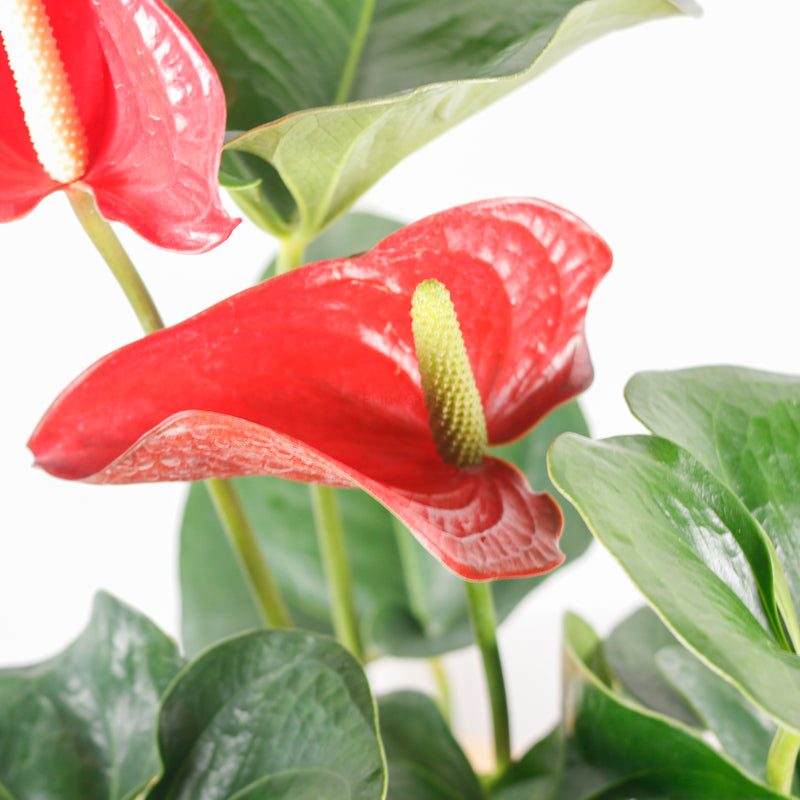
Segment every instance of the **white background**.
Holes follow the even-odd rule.
[[[537,195],[564,206],[588,220],[613,247],[616,263],[589,306],[588,334],[597,376],[583,403],[597,437],[640,431],[621,399],[624,383],[635,371],[729,362],[781,372],[800,372],[798,348],[800,173],[798,104],[800,5],[796,0],[706,0],[704,17],[662,20],[611,35],[568,57],[551,71],[407,159],[371,190],[357,207],[409,220],[468,201],[490,196]],[[0,226],[2,367],[0,442],[0,665],[21,664],[49,656],[70,641],[85,624],[94,592],[103,587],[146,613],[173,635],[177,632],[176,534],[185,486],[94,487],[60,482],[32,468],[25,441],[51,400],[74,376],[104,353],[141,335],[119,290],[73,218],[64,197],[54,195],[23,220]],[[579,612],[603,633],[639,602],[637,591],[605,552],[595,545],[588,556],[558,574],[517,610],[500,632],[512,703],[515,750],[520,750],[554,721],[558,712],[560,621],[565,608]],[[175,322],[250,284],[274,250],[274,241],[244,222],[226,245],[203,257],[178,256],[155,250],[122,228],[120,233],[168,322]],[[485,704],[474,652],[448,657],[459,709],[455,719],[464,739],[473,740],[486,728]],[[427,680],[426,666],[386,662],[371,671],[377,688]]]

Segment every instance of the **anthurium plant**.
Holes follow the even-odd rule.
[[[163,800],[586,800],[600,798],[747,800],[793,796],[800,741],[800,378],[728,366],[641,373],[628,382],[626,400],[649,434],[592,441],[577,399],[594,378],[583,324],[592,293],[613,264],[610,246],[587,222],[549,201],[525,197],[474,200],[407,223],[348,211],[364,191],[416,149],[603,33],[661,17],[699,12],[689,0],[517,0],[513,3],[410,0],[0,0],[0,220],[10,224],[60,190],[130,301],[145,335],[91,364],[52,400],[28,441],[36,465],[57,479],[91,484],[191,481],[180,533],[181,641],[108,593],[99,593],[85,631],[63,652],[43,663],[0,670],[0,799]],[[620,562],[649,603],[615,628],[605,642],[575,614],[564,619],[563,721],[525,753],[514,747],[496,626],[564,562],[581,556],[594,535]],[[169,328],[110,223],[123,223],[150,244],[189,254],[224,246],[239,222],[224,206],[219,187],[278,250],[261,281]],[[474,643],[481,654],[493,728],[493,763],[479,765],[450,728],[454,697],[437,657]],[[376,693],[364,668],[385,656],[430,659],[440,691]]]

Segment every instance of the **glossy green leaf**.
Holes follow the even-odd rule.
[[[230,800],[350,800],[351,796],[349,784],[334,773],[324,770],[288,770],[258,781],[248,788],[231,796]]]
[[[35,666],[0,671],[0,797],[16,800],[94,800],[131,798],[158,773],[159,763],[155,745],[156,713],[161,696],[184,663],[173,642],[145,618],[107,594],[96,596],[91,620],[79,638],[58,656]]]
[[[733,367],[705,367],[689,370],[658,373],[643,373],[633,377],[626,388],[626,397],[634,414],[652,431],[681,445],[691,452],[740,497],[770,537],[785,573],[794,608],[800,611],[800,378]]]
[[[366,494],[356,490],[337,490],[355,585],[355,599],[365,641],[371,656],[386,654],[409,657],[437,654],[468,645],[473,640],[462,581],[427,553],[405,529],[399,529],[392,516]],[[182,599],[182,641],[187,652],[193,654],[226,636],[260,627],[258,614],[234,555],[202,484],[192,486],[184,513],[180,550],[180,575]],[[296,626],[331,634],[329,601],[319,554],[307,486],[269,477],[249,477],[234,480],[265,554],[291,610]],[[557,434],[566,430],[587,430],[578,405],[569,403],[553,412],[509,453],[538,491],[551,488],[543,475],[547,449]],[[498,617],[502,621],[525,596],[549,576],[494,582],[493,589]],[[570,560],[580,555],[591,541],[584,524],[563,503],[567,524],[560,544]]]
[[[320,797],[327,799],[378,800],[383,797],[386,778],[374,704],[364,672],[352,656],[332,640],[297,631],[259,631],[227,640],[202,654],[180,674],[164,698],[159,718],[158,741],[164,774],[148,793],[147,800],[215,800],[268,798],[275,800]]]
[[[502,0],[494,3],[447,0],[298,0],[286,4],[263,0],[172,0],[173,6],[193,30],[219,71],[228,99],[230,129],[247,132],[229,142],[224,166],[234,197],[244,191],[243,209],[268,229],[280,235],[295,227],[307,241],[351,204],[362,192],[411,152],[541,72],[574,49],[604,33],[648,20],[698,9],[691,0],[549,0]],[[253,180],[261,180],[261,211],[256,208]]]
[[[651,609],[643,608],[635,612],[615,628],[603,643],[603,651],[615,679],[644,706],[696,728],[704,728],[713,732],[730,758],[758,780],[765,781],[767,756],[777,725],[753,706],[732,686],[685,649],[679,646],[675,638]]]
[[[598,784],[589,792],[582,786],[583,794],[558,793],[559,800],[571,800],[579,798],[651,798],[668,798],[672,800],[754,800],[782,797],[739,771],[736,766],[714,750],[697,734],[681,724],[632,704],[613,692],[604,678],[593,670],[591,665],[602,645],[588,624],[569,614],[565,621],[565,716],[568,734],[581,761],[597,769]]]
[[[755,708],[733,687],[712,671],[685,649],[678,647],[667,647],[658,653],[657,661],[665,676],[679,690],[700,716],[708,729],[716,735],[726,753],[748,773],[761,781],[765,781],[768,752],[777,728],[775,723]]]
[[[469,762],[457,743],[435,704],[429,697],[415,692],[404,691],[381,697],[378,703],[381,735],[385,750],[389,776],[388,800],[484,800],[485,794]]]
[[[604,642],[603,651],[614,677],[630,695],[647,707],[691,726],[700,727],[700,721],[685,700],[665,678],[657,662],[657,655],[662,650],[676,645],[677,641],[652,610],[646,607],[635,612],[622,622],[612,631]]]
[[[559,725],[546,736],[534,745],[520,758],[512,763],[493,783],[491,791],[491,800],[557,800],[563,790],[566,747],[563,725]],[[593,779],[586,782],[590,787],[597,784]]]
[[[766,711],[795,730],[800,730],[800,659],[782,650],[775,634],[774,623],[768,624],[761,603],[771,599],[772,566],[760,528],[737,497],[683,449],[659,437],[623,437],[595,443],[569,434],[558,438],[550,453],[551,476],[564,494],[579,508],[595,534],[613,554],[680,639]]]

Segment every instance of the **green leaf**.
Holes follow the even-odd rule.
[[[767,756],[777,725],[751,704],[732,686],[677,643],[674,637],[651,609],[643,607],[619,624],[603,643],[603,650],[610,668],[626,690],[645,706],[696,728],[704,728],[713,732],[730,758],[750,774],[763,782],[766,778]]]
[[[747,772],[762,782],[766,780],[767,757],[777,726],[767,717],[759,712],[733,687],[709,669],[685,649],[678,647],[667,647],[658,653],[657,661],[664,674],[694,708],[709,730],[716,735],[726,753]]]
[[[650,430],[679,444],[691,452],[740,497],[770,537],[785,574],[794,609],[800,609],[800,404],[800,378],[733,367],[706,367],[697,369],[660,373],[643,373],[633,377],[626,388],[626,397],[633,412]]]
[[[425,695],[404,690],[381,698],[378,703],[381,735],[385,749],[389,776],[388,800],[484,800],[485,795],[476,775],[433,701]]]
[[[590,790],[584,781],[579,793],[561,792],[558,800],[571,800],[579,798],[668,798],[672,800],[754,800],[782,797],[742,774],[732,763],[712,749],[700,736],[681,724],[632,704],[613,692],[606,681],[591,666],[601,648],[599,640],[587,624],[573,615],[567,615],[565,622],[565,718],[576,761],[586,776],[586,764],[596,769],[597,785]]]
[[[289,770],[258,781],[246,789],[231,796],[230,800],[310,800],[350,800],[351,796],[348,783],[332,772],[324,770]]]
[[[560,797],[559,790],[564,779],[565,753],[565,744],[563,728],[560,724],[541,740],[535,744],[518,760],[513,762],[492,785],[491,796],[492,800],[555,800]],[[589,783],[594,786],[594,780]]]
[[[155,745],[156,712],[162,693],[184,663],[174,643],[151,622],[105,593],[96,596],[91,620],[79,638],[58,656],[35,666],[0,671],[0,797],[45,800],[120,800],[133,797],[158,773],[159,763]]]
[[[691,456],[676,445],[658,437],[623,437],[595,443],[570,434],[558,438],[550,453],[551,476],[564,494],[579,508],[595,534],[622,565],[676,635],[714,669],[726,676],[754,702],[793,730],[800,730],[800,660],[781,649],[775,634],[774,619],[768,623],[760,602],[771,601],[771,564],[762,531],[738,499]]]
[[[657,663],[657,655],[662,650],[676,645],[677,641],[652,610],[645,607],[635,612],[617,626],[605,640],[603,650],[610,670],[630,695],[647,707],[691,726],[700,727],[700,722],[697,716],[670,682],[666,680]]]
[[[158,743],[163,765],[163,775],[147,795],[148,800],[216,800],[269,798],[273,800],[321,797],[326,799],[378,800],[384,796],[385,771],[374,705],[364,672],[352,656],[332,640],[297,631],[259,631],[225,641],[202,654],[181,673],[164,698],[159,719]]]
[[[502,0],[492,3],[457,0],[294,0],[290,4],[257,0],[171,0],[172,5],[192,29],[219,72],[228,98],[228,128],[247,132],[227,144],[226,173],[246,188],[245,213],[253,212],[252,179],[262,180],[262,210],[252,218],[280,236],[296,228],[309,240],[403,158],[443,132],[535,76],[579,46],[607,32],[655,18],[698,10],[690,0],[549,0]]]
[[[426,656],[464,647],[473,640],[462,581],[427,553],[405,529],[399,530],[392,516],[371,498],[358,490],[337,490],[354,580],[357,611],[371,657],[384,653],[406,657]],[[191,655],[229,635],[260,627],[260,619],[226,536],[217,519],[203,485],[192,486],[184,513],[180,549],[180,575],[182,599],[182,639],[185,650]],[[320,560],[307,486],[268,477],[253,477],[234,480],[264,552],[297,625],[319,632],[331,633],[329,601]],[[551,489],[544,472],[547,448],[558,433],[572,429],[586,431],[586,424],[576,403],[558,408],[508,453],[538,491]],[[493,589],[498,617],[502,621],[529,592],[545,580],[547,576],[494,582]],[[567,521],[561,545],[570,560],[580,555],[591,541],[584,524],[563,504]]]

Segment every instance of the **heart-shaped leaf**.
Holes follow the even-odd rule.
[[[336,490],[354,579],[357,610],[371,657],[384,653],[405,657],[433,655],[466,646],[473,640],[462,581],[432,557],[375,501],[357,490]],[[260,619],[234,555],[202,484],[191,487],[184,514],[180,550],[180,574],[182,598],[182,641],[187,653],[195,653],[226,636],[260,627]],[[254,477],[234,480],[268,561],[290,607],[295,624],[319,632],[332,633],[328,594],[318,548],[307,486],[274,478]],[[536,490],[548,490],[552,486],[543,474],[547,449],[556,436],[566,430],[587,431],[578,404],[567,404],[553,412],[508,452]],[[544,576],[494,582],[493,590],[498,618],[502,621],[526,595],[548,577]],[[560,544],[568,560],[579,557],[591,540],[580,518],[564,503],[566,523]]]
[[[698,9],[691,0],[552,0],[546,4],[533,0],[474,3],[443,0],[295,0],[291,3],[272,3],[265,0],[172,0],[173,6],[193,30],[219,72],[228,98],[229,128],[246,132],[229,142],[224,163],[226,182],[234,197],[242,196],[242,209],[256,221],[281,236],[294,229],[307,242],[379,178],[411,152],[541,72],[575,48],[604,33],[647,20]]]
[[[390,779],[387,800],[482,800],[486,797],[475,773],[434,703],[428,696],[404,690],[381,698],[378,703],[381,735],[385,750]]]
[[[561,490],[578,507],[596,535],[614,555],[681,640],[767,712],[795,730],[800,730],[800,659],[781,648],[779,622],[774,619],[773,565],[765,535],[736,496],[683,449],[659,437],[623,437],[595,443],[569,434],[558,439],[550,452],[551,475]]]
[[[643,373],[633,377],[626,388],[626,397],[633,412],[650,430],[679,444],[692,453],[739,496],[765,530],[774,545],[785,574],[794,609],[800,611],[800,378],[733,367],[705,367],[696,369],[658,373]]]
[[[669,798],[673,800],[717,800],[777,798],[782,796],[745,776],[736,766],[715,751],[697,734],[679,723],[631,704],[613,692],[605,679],[591,665],[602,657],[601,643],[588,625],[573,615],[567,615],[565,622],[565,676],[564,691],[567,734],[574,746],[573,759],[579,764],[582,775],[586,775],[585,763],[597,769],[598,784],[589,792],[584,781],[578,793],[566,792],[558,794],[559,800],[583,798]]]
[[[375,709],[364,672],[352,656],[332,640],[297,631],[259,631],[230,639],[203,653],[180,674],[164,698],[159,719],[158,743],[163,765],[162,776],[147,794],[148,800],[227,800],[231,798],[290,800],[321,797],[327,800],[379,800],[384,795],[385,769],[378,733]]]
[[[0,797],[45,800],[119,800],[133,797],[158,773],[159,763],[155,745],[156,714],[161,695],[184,664],[175,644],[151,622],[105,593],[97,595],[89,625],[75,642],[55,658],[34,666],[0,671]]]

